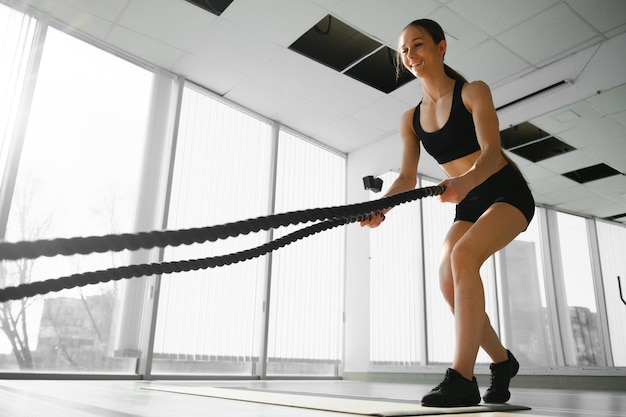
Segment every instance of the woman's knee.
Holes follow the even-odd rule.
[[[455,281],[464,277],[478,272],[482,263],[479,256],[469,243],[458,242],[450,253],[450,264],[451,274]]]
[[[454,306],[454,282],[452,272],[449,261],[447,262],[442,262],[439,269],[439,279],[440,289],[445,299],[449,305],[452,310]]]

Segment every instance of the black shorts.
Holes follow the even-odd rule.
[[[476,222],[481,215],[494,203],[503,202],[510,204],[519,209],[526,218],[529,224],[532,219],[535,211],[535,202],[531,192],[525,180],[520,172],[512,164],[508,164],[469,192],[465,198],[456,207],[455,221],[463,221]]]

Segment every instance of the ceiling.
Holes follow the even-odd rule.
[[[422,98],[418,80],[412,80],[388,92],[378,90],[347,73],[372,51],[344,68],[334,69],[289,48],[309,30],[324,31],[322,23],[330,17],[374,41],[381,48],[395,49],[399,33],[409,21],[426,16],[440,22],[448,39],[447,63],[471,80],[482,79],[491,86],[503,131],[527,122],[573,149],[535,162],[506,149],[508,154],[519,164],[530,183],[538,203],[577,213],[626,223],[626,113],[626,51],[626,0],[261,0],[201,0],[210,5],[225,4],[223,13],[212,13],[183,0],[0,0],[18,7],[50,16],[53,21],[89,40],[149,64],[183,76],[213,92],[347,154],[382,140],[397,137],[399,116]],[[581,183],[562,175],[601,164],[611,167],[618,174]],[[565,79],[573,81],[514,104],[508,104]]]

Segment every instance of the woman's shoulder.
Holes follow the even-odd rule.
[[[475,103],[484,102],[482,101],[488,100],[490,103],[492,100],[490,87],[482,80],[475,81],[464,83],[461,93],[462,99],[465,105],[469,109],[471,109]]]
[[[488,85],[484,81],[480,80],[465,83],[462,87],[462,94],[465,95],[472,96],[484,94],[491,94],[491,91]]]

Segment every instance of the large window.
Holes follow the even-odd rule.
[[[550,317],[546,295],[546,288],[543,270],[544,261],[541,249],[540,219],[544,216],[544,210],[537,209],[536,214],[525,232],[521,234],[498,254],[498,274],[499,304],[503,344],[514,352],[517,358],[523,362],[524,366],[535,368],[556,365],[550,327],[556,323],[550,323]]]
[[[272,259],[268,352],[268,374],[282,375],[291,374],[335,374],[337,365],[341,361],[345,246],[345,228],[341,227],[322,232],[292,244],[275,252]],[[279,135],[276,178],[276,190],[275,211],[279,213],[345,204],[345,157],[329,151],[281,128]],[[301,224],[275,230],[275,238],[309,225]]]
[[[246,113],[193,86],[185,86],[183,94],[167,228],[172,230],[214,225],[267,215],[269,208],[272,138],[271,124]],[[266,261],[264,257],[223,267],[166,276],[162,278],[154,351],[153,373],[253,374],[260,352]],[[267,233],[259,232],[206,244],[166,248],[166,260],[195,259],[231,253],[258,246],[267,241]]]
[[[596,294],[593,282],[594,278],[586,220],[580,217],[558,212],[557,215],[558,247],[560,254],[560,269],[562,273],[562,282],[564,290],[560,293],[561,299],[560,313],[563,319],[563,333],[565,341],[565,360],[567,365],[574,366],[604,366],[606,363],[596,300]]]
[[[16,142],[24,141],[7,224],[6,241],[97,235],[133,231],[151,89],[153,74],[52,28],[48,27],[30,113],[19,116],[28,118],[25,137],[12,139]],[[27,370],[84,372],[130,372],[134,370],[134,361],[114,357],[112,345],[121,322],[114,319],[125,283],[117,282],[78,288],[3,304],[0,310],[3,334],[0,339],[1,369],[6,370]],[[11,285],[127,264],[127,255],[123,253],[97,255],[44,258],[3,263],[3,284]],[[127,316],[126,321],[138,318]]]
[[[613,365],[622,367],[626,366],[626,320],[626,283],[626,247],[626,227],[619,225],[600,221],[596,222],[602,275],[602,281],[605,295],[604,300],[608,324]],[[620,281],[621,283],[621,295],[620,292]]]
[[[2,183],[5,176],[7,157],[17,123],[19,126],[20,105],[24,96],[24,91],[27,85],[26,78],[29,63],[32,57],[32,46],[35,34],[36,20],[0,4],[0,28],[1,33],[0,40],[0,185]]]
[[[415,202],[397,206],[387,215],[384,224],[370,231],[370,287],[371,301],[370,320],[371,324],[370,359],[372,364],[401,366],[418,365],[422,360],[422,336],[424,329],[423,289],[424,285],[422,262],[422,250],[420,216],[420,204]],[[371,194],[372,199],[378,199],[386,192],[398,175],[394,172],[389,172],[380,176],[384,186],[380,194]]]

